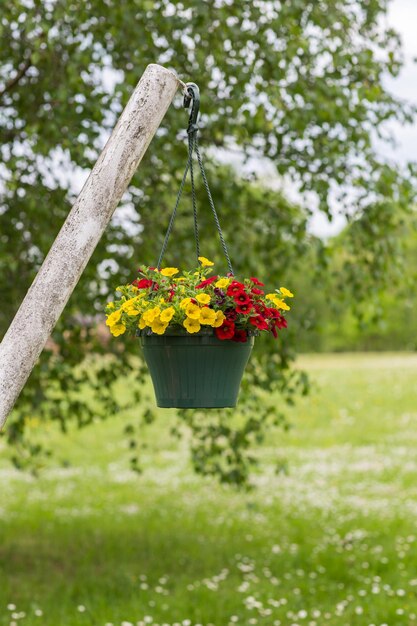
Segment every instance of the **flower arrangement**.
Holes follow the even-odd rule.
[[[265,295],[264,284],[254,277],[238,281],[231,273],[226,276],[211,275],[214,263],[203,257],[199,256],[200,266],[195,270],[180,273],[179,268],[169,267],[159,270],[153,267],[140,267],[139,272],[140,277],[129,284],[116,288],[122,297],[114,302],[109,302],[106,307],[107,319],[106,323],[112,335],[116,337],[125,333],[137,334],[138,329],[160,335],[173,333],[194,334],[211,328],[219,340],[232,340],[238,342],[246,342],[249,334],[256,334],[260,331],[270,331],[276,338],[278,329],[286,328],[287,322],[283,314],[291,308],[285,300],[294,296],[291,292],[283,287]]]

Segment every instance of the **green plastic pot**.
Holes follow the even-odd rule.
[[[212,408],[235,407],[242,377],[254,343],[254,337],[250,336],[244,343],[227,340],[220,340],[213,334],[177,335],[140,334],[140,340],[144,357],[150,372],[155,392],[157,406],[168,408]]]

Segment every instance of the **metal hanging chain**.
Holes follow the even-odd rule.
[[[227,262],[230,274],[234,274],[227,248],[220,225],[219,219],[215,207],[204,168],[197,138],[198,127],[197,122],[199,112],[200,98],[199,87],[194,83],[187,83],[187,91],[184,96],[184,108],[188,108],[192,100],[192,105],[187,129],[188,137],[188,159],[184,173],[177,196],[175,205],[170,220],[156,268],[160,269],[161,263],[167,248],[168,243],[173,227],[188,172],[190,171],[194,227],[197,258],[200,256],[200,251],[197,208],[194,179],[193,160],[193,152],[196,152],[197,158],[203,181],[219,235],[220,240]]]
[[[232,275],[234,274],[226,243],[225,242],[224,238],[217,213],[211,193],[206,175],[203,164],[198,144],[198,140],[196,136],[195,141],[195,150],[203,180],[205,186],[209,201],[210,206],[213,213],[214,218],[218,232],[221,244],[226,258],[229,271]]]
[[[192,155],[193,154],[189,153],[189,157],[186,166],[180,186],[177,196],[176,201],[169,223],[168,227],[163,244],[159,257],[157,264],[157,269],[159,270],[161,266],[162,261],[166,251],[170,235],[172,231],[177,211],[184,187],[191,161]]]
[[[193,213],[194,225],[194,229],[196,248],[196,253],[197,261],[200,254],[199,231],[198,228],[198,219],[195,188],[194,181],[194,175],[192,154],[193,150],[196,145],[196,136],[191,133],[190,132],[188,136],[189,140],[189,158],[190,168],[189,166],[190,174],[191,187],[192,201]]]

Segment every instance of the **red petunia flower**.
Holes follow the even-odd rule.
[[[252,283],[258,286],[264,286],[264,283],[260,282],[257,278],[253,277],[251,277],[250,280]]]
[[[241,283],[237,281],[232,281],[232,283],[228,286],[227,293],[228,296],[233,296],[244,290],[245,288],[244,284]]]
[[[263,290],[256,288],[252,288],[251,291],[254,295],[263,295],[265,292]]]
[[[241,330],[235,330],[235,332],[232,338],[233,341],[238,342],[246,342],[247,340],[247,334],[245,330],[239,329]]]
[[[279,329],[287,328],[287,320],[283,317],[281,316],[275,320],[274,325]]]
[[[152,286],[153,282],[153,281],[149,279],[144,278],[142,279],[133,281],[131,284],[139,289],[151,288],[150,287]]]
[[[269,326],[267,322],[262,316],[258,315],[256,316],[250,317],[250,323],[254,326],[260,330],[268,330]]]
[[[277,309],[271,308],[267,308],[267,313],[273,322],[274,327],[276,327],[280,329],[288,327],[287,326],[287,321],[281,314]]]
[[[235,326],[234,322],[227,320],[225,320],[221,326],[215,329],[216,336],[221,340],[231,339],[234,336],[235,332]]]
[[[251,302],[250,297],[244,291],[240,291],[233,295],[234,300],[237,304],[241,304],[242,305]]]
[[[244,314],[249,314],[253,307],[252,303],[248,300],[249,301],[237,305],[236,308],[237,313]]]
[[[204,280],[196,286],[196,289],[201,289],[208,285],[212,284],[212,283],[218,279],[218,276],[213,276],[209,278]]]
[[[281,317],[280,313],[277,309],[273,308],[266,308],[265,313],[268,317],[273,319],[277,319]]]
[[[264,316],[268,316],[268,312],[267,314],[268,308],[261,302],[257,302],[254,306],[254,308],[257,314]]]

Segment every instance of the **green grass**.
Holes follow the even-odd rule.
[[[48,467],[37,480],[15,471],[3,460],[0,464],[0,625],[33,625],[56,626],[121,624],[196,625],[364,626],[409,626],[417,624],[417,355],[347,355],[304,357],[299,363],[313,376],[314,392],[289,413],[294,427],[287,433],[276,431],[258,452],[262,465],[253,492],[240,494],[194,475],[190,470],[186,442],[173,442],[168,435],[172,414],[163,410],[158,421],[145,432],[148,446],[144,461],[144,474],[138,477],[128,470],[128,453],[122,432],[126,417],[114,419],[64,437],[52,431],[47,435],[56,449],[56,463],[66,460],[70,467]],[[288,474],[274,474],[278,459],[288,459]]]

